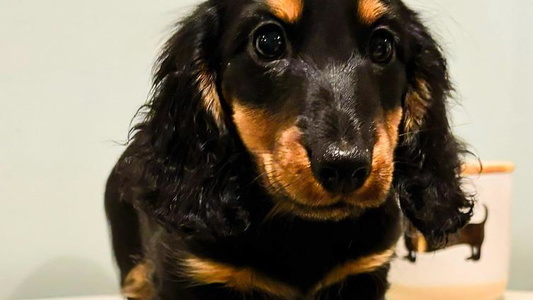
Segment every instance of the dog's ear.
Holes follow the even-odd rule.
[[[230,131],[224,104],[219,92],[217,69],[219,65],[218,49],[219,31],[219,14],[217,7],[208,2],[199,6],[195,12],[181,23],[178,29],[165,45],[156,65],[151,101],[146,105],[144,120],[134,127],[135,135],[128,151],[141,168],[131,180],[137,182],[137,189],[133,188],[137,205],[150,214],[154,215],[161,223],[170,228],[177,228],[192,233],[216,227],[216,232],[223,234],[225,229],[230,232],[246,225],[246,217],[235,201],[239,186],[234,173],[242,171],[233,163],[240,160],[235,157],[235,147],[239,147]],[[231,228],[225,227],[231,223]]]
[[[156,65],[153,87],[153,97],[149,107],[149,124],[156,140],[153,145],[160,150],[166,151],[165,147],[174,144],[173,140],[180,140],[198,136],[202,137],[222,134],[226,131],[224,112],[217,88],[217,46],[219,26],[218,14],[216,8],[203,3],[193,14],[178,25],[178,29],[165,45]],[[176,128],[167,128],[173,124]]]
[[[395,155],[395,187],[399,193],[401,206],[404,213],[417,229],[421,231],[430,243],[437,245],[445,241],[448,235],[454,233],[468,222],[471,217],[473,202],[470,196],[466,195],[461,186],[461,177],[462,157],[466,152],[464,147],[452,134],[447,111],[447,100],[450,95],[451,86],[448,76],[446,62],[438,45],[421,23],[415,13],[406,9],[409,27],[405,29],[411,37],[411,52],[407,64],[409,84],[404,101],[404,114],[399,142]]]

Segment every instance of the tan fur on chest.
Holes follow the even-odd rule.
[[[324,276],[313,288],[308,291],[304,291],[285,283],[269,277],[249,267],[238,267],[197,257],[191,257],[184,260],[184,273],[192,281],[199,284],[220,284],[243,293],[262,292],[287,300],[299,299],[311,297],[318,292],[329,287],[333,286],[342,282],[351,276],[375,271],[389,262],[394,254],[394,250],[387,250],[380,253],[375,254],[348,261],[335,267]]]

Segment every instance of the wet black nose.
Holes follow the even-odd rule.
[[[312,168],[315,175],[325,189],[336,194],[340,193],[347,194],[355,191],[363,186],[370,173],[371,165],[371,155],[370,150],[342,150],[338,147],[334,146],[330,146],[323,154],[311,159]]]

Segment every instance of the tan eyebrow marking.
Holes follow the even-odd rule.
[[[363,24],[368,25],[372,24],[385,14],[387,7],[379,0],[359,0],[358,11],[359,19]]]
[[[274,15],[284,21],[288,23],[294,23],[299,20],[303,11],[303,4],[302,0],[266,0],[266,3],[269,7]]]

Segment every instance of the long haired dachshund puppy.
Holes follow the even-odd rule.
[[[460,167],[463,148],[451,134],[445,105],[450,90],[445,61],[437,45],[415,13],[398,0],[210,0],[199,6],[166,43],[156,67],[152,99],[146,106],[144,119],[135,126],[133,139],[110,175],[106,193],[106,210],[111,227],[114,251],[120,269],[124,296],[135,299],[223,300],[228,299],[383,299],[388,286],[386,278],[394,247],[401,232],[403,214],[433,245],[439,245],[469,221],[473,202],[461,189]]]

